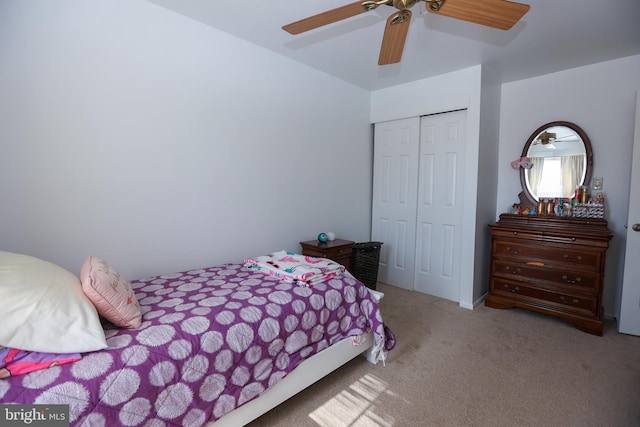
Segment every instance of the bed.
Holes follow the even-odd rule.
[[[377,302],[380,296],[367,288],[347,272],[327,275],[327,279],[308,284],[291,282],[243,261],[126,282],[106,263],[87,266],[89,257],[75,283],[85,289],[80,298],[87,298],[87,272],[110,274],[106,290],[121,282],[128,284],[121,306],[101,306],[92,299],[104,336],[104,348],[79,353],[80,359],[0,379],[0,402],[22,404],[68,404],[70,424],[74,426],[141,425],[236,426],[248,423],[358,355],[364,354],[372,364],[381,361],[395,344],[395,337],[383,321]],[[6,334],[0,333],[0,344],[5,345]],[[4,283],[0,261],[0,286]],[[28,349],[36,354],[44,348]],[[116,314],[108,313],[107,309],[116,309]],[[97,336],[95,345],[102,347]]]

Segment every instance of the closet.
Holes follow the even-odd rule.
[[[376,123],[374,133],[374,166],[372,212],[372,240],[384,242],[381,252],[381,262],[378,281],[406,289],[414,290],[459,302],[461,270],[464,255],[462,250],[464,242],[463,223],[465,171],[466,130],[467,109],[444,113]]]

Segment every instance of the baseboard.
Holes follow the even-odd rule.
[[[486,293],[481,296],[481,297],[474,301],[471,305],[466,303],[460,302],[459,305],[462,308],[472,310],[476,307],[484,304],[485,296],[486,298],[487,293]]]

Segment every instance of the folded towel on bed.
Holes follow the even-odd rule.
[[[344,266],[328,259],[310,257],[283,250],[267,255],[245,259],[243,264],[249,268],[253,268],[287,282],[296,284],[300,286],[312,286],[330,278],[343,275],[346,270]]]

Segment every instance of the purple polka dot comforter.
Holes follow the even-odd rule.
[[[0,403],[21,403],[70,404],[71,426],[199,426],[218,419],[235,408],[255,398],[282,379],[303,360],[342,339],[372,331],[381,355],[395,345],[393,333],[385,326],[376,302],[364,285],[348,275],[330,279],[310,287],[300,287],[237,264],[224,265],[130,282],[143,310],[143,324],[135,330],[105,326],[108,349],[84,354],[79,361],[0,380]]]

